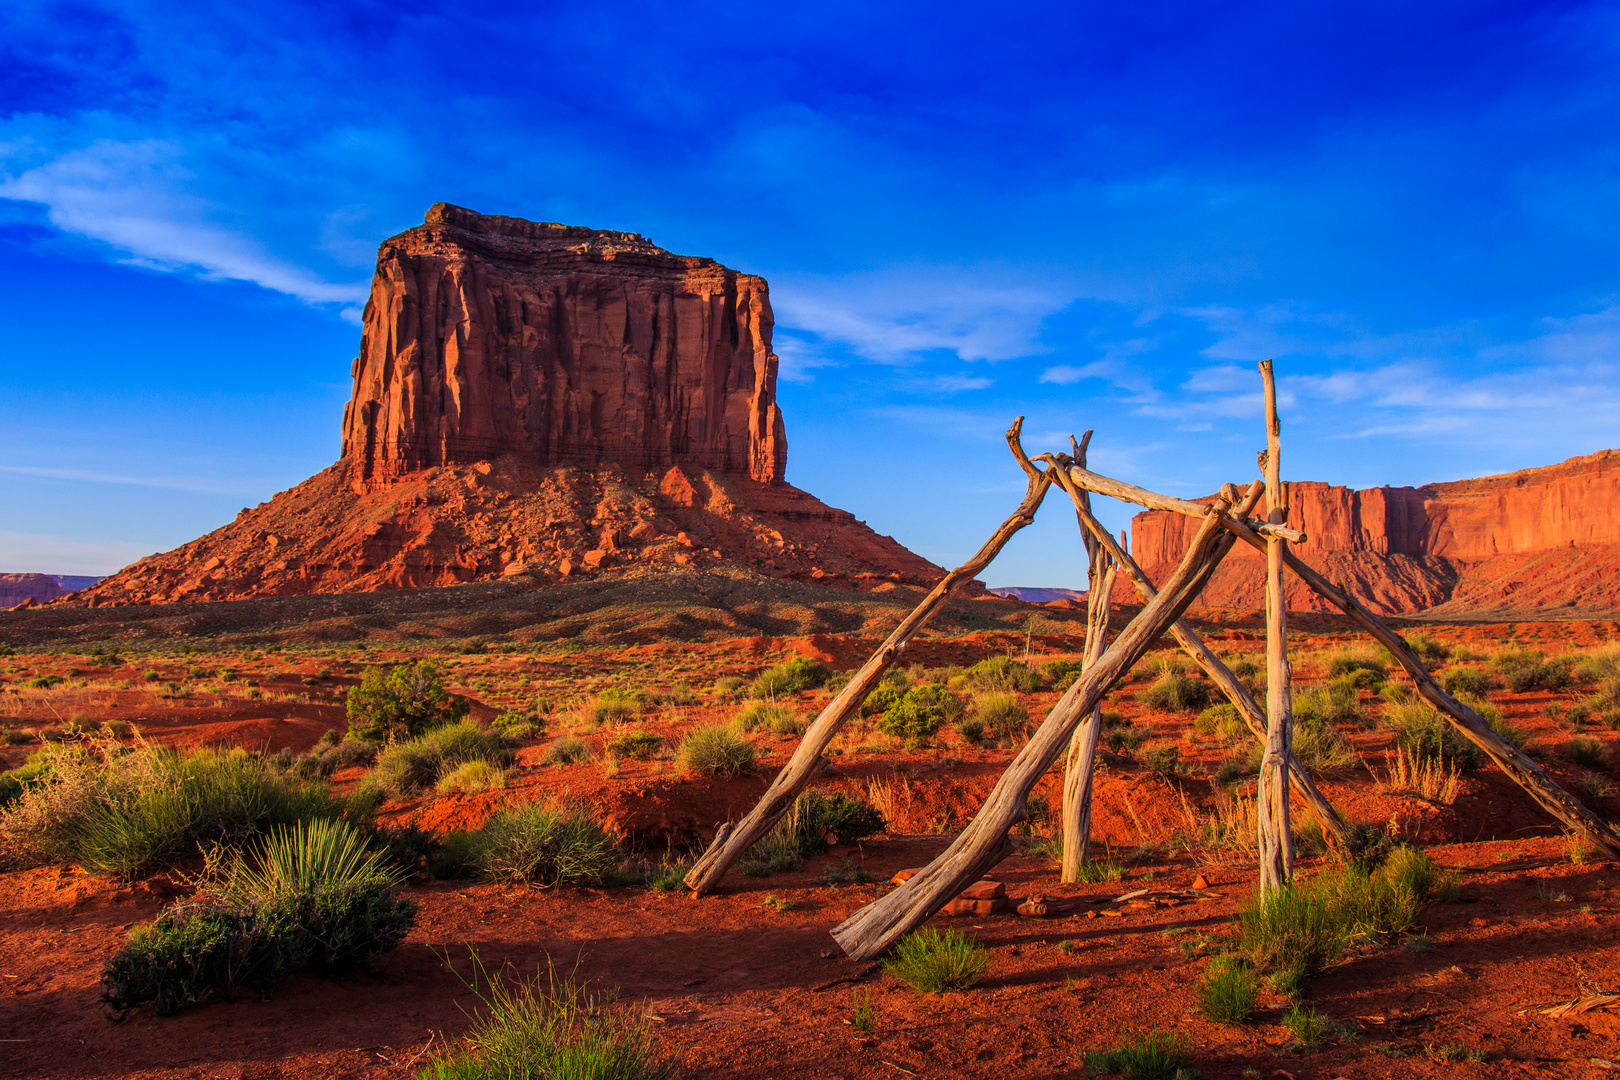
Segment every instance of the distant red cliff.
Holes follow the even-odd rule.
[[[1299,556],[1382,613],[1500,611],[1601,613],[1620,610],[1620,451],[1605,450],[1550,466],[1490,477],[1409,488],[1377,488],[1358,491],[1317,482],[1291,483],[1289,524],[1307,533],[1309,541],[1295,549]],[[1197,522],[1177,514],[1145,511],[1132,520],[1134,555],[1157,581],[1168,575],[1191,539]],[[1257,608],[1263,605],[1262,556],[1241,544],[1213,578],[1202,599],[1209,605]],[[1295,610],[1324,610],[1326,605],[1296,580],[1288,579],[1288,605]]]

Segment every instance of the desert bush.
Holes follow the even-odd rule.
[[[1331,724],[1365,723],[1367,719],[1360,704],[1359,689],[1350,683],[1341,680],[1325,683],[1311,690],[1293,695],[1293,715],[1308,722],[1323,722]]]
[[[1386,664],[1370,653],[1350,650],[1335,653],[1328,657],[1327,674],[1329,678],[1340,678],[1346,676],[1352,676],[1363,671],[1376,673],[1378,677],[1377,682],[1381,683],[1387,674]]]
[[[1259,986],[1258,975],[1246,961],[1234,956],[1221,956],[1211,961],[1199,983],[1200,1008],[1206,1017],[1219,1023],[1236,1025],[1245,1022],[1253,1012],[1257,1002]]]
[[[516,742],[525,741],[536,737],[542,733],[544,725],[539,716],[519,709],[503,711],[491,721],[491,728],[507,739]]]
[[[266,994],[299,969],[333,974],[368,964],[400,943],[414,925],[415,903],[398,895],[399,873],[380,853],[368,851],[363,838],[343,822],[309,822],[271,832],[246,859],[238,859],[217,891],[202,901],[176,905],[151,924],[133,930],[125,947],[109,959],[103,971],[101,998],[116,1019],[149,1002],[162,1016],[217,999],[229,1000],[243,992]]]
[[[565,765],[591,761],[593,757],[589,744],[583,739],[573,735],[564,735],[553,741],[548,747],[541,760],[544,765]]]
[[[756,678],[749,691],[750,696],[757,699],[771,699],[823,686],[832,675],[832,669],[822,662],[801,657],[796,657],[766,670]]]
[[[1263,673],[1262,667],[1255,661],[1247,657],[1243,657],[1236,660],[1230,665],[1230,669],[1233,673],[1244,685],[1252,690],[1257,684]]]
[[[1504,675],[1504,680],[1514,693],[1524,693],[1536,690],[1559,691],[1566,689],[1575,681],[1575,675],[1568,660],[1547,660],[1513,668]]]
[[[643,710],[646,696],[638,692],[622,689],[609,689],[601,692],[583,708],[583,718],[597,726],[605,726],[627,722],[639,716]]]
[[[430,660],[422,660],[413,665],[397,665],[385,672],[379,667],[367,669],[359,685],[349,689],[347,697],[348,732],[352,737],[373,743],[412,737],[437,724],[458,721],[467,715],[470,705],[464,698],[450,695],[444,688],[442,675],[437,664]]]
[[[977,723],[983,736],[991,738],[1001,743],[1009,743],[1024,735],[1030,726],[1029,712],[1015,693],[993,691],[979,695],[964,718],[964,723]]]
[[[778,731],[778,725],[785,727],[790,726],[797,716],[796,712],[787,704],[759,700],[747,703],[734,717],[733,722],[741,731],[750,732],[763,728]]]
[[[1271,891],[1262,898],[1256,895],[1244,903],[1238,914],[1239,951],[1261,973],[1294,972],[1302,978],[1319,973],[1341,954],[1349,937],[1349,931],[1341,922],[1333,898],[1322,890],[1297,885]]]
[[[754,864],[752,876],[764,876],[757,870],[778,871],[796,868],[801,859],[825,853],[831,844],[855,842],[882,831],[886,824],[881,813],[866,801],[841,792],[812,788],[801,792],[788,812],[776,824],[769,833],[749,849],[745,861]]]
[[[1404,639],[1408,647],[1417,654],[1427,670],[1431,671],[1450,657],[1450,651],[1445,645],[1426,633],[1419,632],[1406,635]],[[1386,652],[1386,659],[1391,666],[1398,666]]]
[[[1203,709],[1208,706],[1210,699],[1209,686],[1203,681],[1180,674],[1166,671],[1145,691],[1138,696],[1144,704],[1159,710],[1189,712]]]
[[[611,994],[600,998],[587,995],[571,974],[562,977],[551,967],[544,986],[539,976],[515,984],[488,974],[474,952],[472,979],[463,980],[484,1008],[466,1035],[467,1047],[434,1062],[416,1074],[416,1080],[516,1080],[522,1078],[569,1080],[664,1080],[674,1073],[675,1061],[660,1050],[649,1021],[618,1008]]]
[[[1043,681],[1054,686],[1068,686],[1083,672],[1084,660],[1079,658],[1053,660],[1047,663],[1042,670]]]
[[[35,777],[0,815],[0,831],[10,835],[25,857],[45,861],[77,861],[87,870],[128,877],[157,862],[195,852],[212,840],[239,844],[273,826],[346,816],[351,808],[322,785],[301,781],[242,751],[201,751],[184,757],[165,748],[147,745],[128,750],[110,742],[47,747]]]
[[[1490,676],[1486,672],[1474,668],[1460,667],[1452,670],[1446,674],[1443,685],[1446,692],[1455,696],[1464,696],[1480,699],[1485,697],[1491,686]]]
[[[663,738],[645,730],[637,730],[618,735],[607,742],[606,749],[609,754],[619,758],[646,759],[652,757],[663,744]]]
[[[1421,700],[1385,707],[1384,723],[1395,731],[1397,745],[1419,757],[1428,758],[1465,772],[1478,766],[1480,754],[1476,747],[1456,731],[1454,727]]]
[[[885,970],[899,981],[923,992],[942,993],[947,990],[966,990],[974,984],[988,962],[988,953],[983,947],[953,928],[943,933],[925,927],[900,939],[884,963]]]
[[[868,716],[883,713],[900,701],[913,684],[914,680],[908,671],[892,667],[885,671],[878,684],[868,695],[862,706],[862,716]]]
[[[1588,736],[1576,736],[1570,740],[1566,752],[1571,761],[1590,768],[1601,768],[1606,764],[1607,756],[1604,744],[1598,739]]]
[[[446,848],[477,876],[490,880],[550,887],[562,884],[599,884],[611,878],[620,860],[616,841],[603,824],[585,809],[552,802],[538,802],[497,811],[480,829],[446,838]]]
[[[1391,790],[1409,792],[1429,800],[1449,805],[1455,801],[1461,774],[1457,769],[1432,758],[1420,756],[1405,748],[1399,748],[1391,760],[1384,786]]]
[[[1087,1075],[1119,1075],[1131,1080],[1195,1080],[1198,1075],[1189,1068],[1184,1045],[1180,1037],[1171,1031],[1155,1029],[1145,1032],[1128,1033],[1123,1046],[1111,1050],[1090,1052],[1085,1055],[1084,1062]]]
[[[1006,656],[997,656],[978,662],[965,672],[965,680],[968,686],[985,691],[1018,692],[1033,692],[1041,688],[1041,678],[1024,664]]]
[[[730,724],[714,724],[698,728],[689,733],[680,745],[678,756],[682,766],[687,772],[733,777],[752,772],[758,758],[755,749]]]
[[[443,776],[466,762],[483,761],[489,765],[503,768],[511,763],[512,755],[499,734],[483,729],[475,721],[465,720],[435,728],[415,739],[390,745],[378,755],[375,776],[381,788],[393,797],[405,797],[435,786]]]
[[[912,746],[925,744],[947,720],[962,716],[962,703],[941,684],[925,683],[910,688],[900,700],[885,711],[877,723],[879,730]]]
[[[507,787],[507,770],[484,759],[474,759],[444,770],[434,788],[441,793],[470,793]]]
[[[1578,679],[1587,683],[1614,680],[1620,683],[1620,643],[1611,643],[1575,660],[1574,670]]]
[[[1297,759],[1315,771],[1330,771],[1351,766],[1358,760],[1349,742],[1335,724],[1308,707],[1304,712],[1295,716],[1296,725],[1293,734],[1293,749]],[[1264,750],[1257,743],[1254,749]]]
[[[1104,713],[1103,743],[1111,752],[1123,756],[1130,756],[1144,743],[1151,733],[1149,729],[1136,726],[1123,717],[1118,717],[1118,723],[1108,724],[1108,714]]]
[[[748,680],[735,676],[724,676],[716,679],[714,686],[716,693],[724,700],[737,700],[741,698],[749,684]]]

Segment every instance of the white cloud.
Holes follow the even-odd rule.
[[[0,465],[0,473],[49,479],[56,479],[108,484],[146,487],[218,495],[251,496],[256,489],[240,485],[223,484],[198,478],[179,476],[138,477],[64,468]]]
[[[195,178],[182,164],[183,151],[175,144],[157,140],[121,141],[104,139],[62,154],[43,164],[0,180],[0,198],[42,204],[52,225],[64,231],[104,243],[126,254],[129,263],[166,271],[191,271],[206,279],[247,281],[313,304],[340,303],[353,306],[365,301],[368,283],[332,283],[266,252],[256,240],[213,223],[214,208],[188,190]]]
[[[912,384],[912,388],[924,392],[940,394],[951,394],[988,388],[996,381],[987,377],[946,374],[917,380]]]
[[[1101,361],[1081,366],[1065,365],[1055,365],[1044,370],[1038,381],[1045,384],[1070,385],[1086,379],[1099,378],[1107,378],[1113,366]]]

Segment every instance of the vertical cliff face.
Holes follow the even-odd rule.
[[[786,435],[775,395],[777,360],[771,349],[773,320],[766,282],[707,259],[672,255],[639,236],[485,215],[442,203],[430,209],[423,224],[382,244],[343,427],[343,453],[359,482],[386,480],[429,466],[463,464],[509,454],[537,464],[614,462],[637,467],[683,464],[769,483],[781,483],[786,463]]]
[[[1348,586],[1359,598],[1385,613],[1454,608],[1486,611],[1498,607],[1611,609],[1620,606],[1620,451],[1610,450],[1512,474],[1410,488],[1382,488],[1357,491],[1316,482],[1291,483],[1289,524],[1307,533],[1309,541],[1295,550],[1307,562]],[[1148,511],[1134,517],[1132,532],[1137,558],[1158,580],[1177,563],[1197,528],[1192,518]],[[1256,608],[1263,604],[1262,557],[1242,545],[1232,552],[1205,592],[1205,604]],[[1286,588],[1291,608],[1321,611],[1325,604],[1292,578]]]

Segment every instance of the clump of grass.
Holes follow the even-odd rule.
[[[1022,663],[1007,656],[997,656],[978,662],[965,673],[966,684],[975,689],[992,692],[1031,692],[1040,689],[1041,677]]]
[[[1342,953],[1350,932],[1342,923],[1332,897],[1318,890],[1293,886],[1271,891],[1263,898],[1253,897],[1238,911],[1239,950],[1262,973],[1298,972],[1305,977],[1319,973]]]
[[[645,730],[637,730],[623,733],[609,740],[606,745],[607,752],[616,758],[646,759],[652,757],[664,743],[663,738]]]
[[[1414,794],[1430,801],[1450,805],[1456,800],[1460,782],[1460,771],[1433,758],[1421,756],[1405,748],[1399,748],[1391,759],[1383,786],[1388,790]]]
[[[436,785],[436,790],[442,793],[474,793],[487,790],[505,788],[508,779],[506,770],[483,759],[474,759],[442,773]]]
[[[735,777],[752,772],[756,764],[757,754],[753,746],[743,738],[731,724],[714,724],[698,728],[689,733],[680,745],[678,757],[683,768],[688,772],[717,776]]]
[[[1447,672],[1443,684],[1446,692],[1453,695],[1482,699],[1487,695],[1491,685],[1490,676],[1485,672],[1476,668],[1460,667]]]
[[[1210,699],[1209,687],[1205,682],[1176,672],[1166,671],[1140,696],[1140,700],[1149,707],[1165,711],[1191,712],[1200,710],[1208,706]]]
[[[882,814],[868,802],[841,792],[812,788],[800,793],[793,805],[763,838],[752,846],[741,861],[740,867],[747,876],[760,877],[799,868],[803,859],[823,853],[833,844],[858,841],[881,831],[886,826]]]
[[[1383,722],[1395,731],[1398,746],[1418,756],[1440,761],[1447,766],[1465,772],[1477,767],[1480,759],[1480,751],[1424,702],[1414,701],[1386,707]]]
[[[1122,880],[1125,875],[1124,866],[1111,859],[1085,862],[1077,871],[1077,882],[1090,884]]]
[[[748,732],[763,728],[782,734],[800,734],[806,725],[794,709],[785,704],[765,701],[753,701],[743,707],[732,721],[741,731]]]
[[[1357,685],[1369,686],[1382,684],[1387,675],[1387,665],[1371,653],[1354,650],[1346,650],[1329,655],[1327,659],[1326,671],[1330,680],[1347,677],[1355,678],[1359,672],[1366,672],[1375,677],[1370,679],[1366,677]]]
[[[1571,739],[1565,751],[1571,761],[1589,768],[1601,768],[1606,764],[1607,756],[1604,744],[1599,740],[1591,736],[1579,735]]]
[[[983,947],[953,928],[942,933],[929,928],[923,928],[902,938],[884,964],[884,968],[899,981],[923,992],[942,993],[947,990],[966,990],[975,984],[988,961],[988,953]]]
[[[541,759],[541,764],[557,766],[589,762],[593,756],[590,746],[584,739],[574,735],[564,735],[553,741],[548,747]]]
[[[1419,658],[1427,670],[1431,671],[1451,657],[1450,649],[1427,633],[1418,632],[1405,635],[1404,639],[1407,645]],[[1399,666],[1393,657],[1385,650],[1381,659],[1390,667]]]
[[[471,978],[461,980],[475,994],[485,1011],[465,1036],[467,1047],[432,1063],[416,1074],[416,1080],[511,1080],[515,1078],[578,1078],[582,1080],[664,1080],[674,1073],[676,1061],[662,1051],[648,1021],[619,1007],[614,994],[592,995],[585,992],[572,973],[561,977],[550,961],[544,982],[538,973],[531,979],[517,983],[491,976],[473,952]]]
[[[473,721],[467,720],[434,728],[416,739],[390,745],[378,755],[375,776],[382,789],[394,797],[405,797],[434,786],[444,777],[466,762],[481,761],[492,767],[503,768],[511,763],[512,755],[501,735],[484,729]]]
[[[645,694],[627,689],[609,689],[601,692],[584,707],[583,718],[594,726],[600,727],[629,722],[641,715],[645,702]]]
[[[1199,984],[1200,1006],[1205,1016],[1219,1023],[1238,1025],[1245,1022],[1255,1009],[1259,986],[1258,976],[1252,967],[1240,957],[1217,957],[1210,963]]]
[[[877,1016],[872,991],[868,988],[854,990],[851,998],[852,1010],[851,1025],[854,1030],[863,1034],[869,1034],[875,1029]]]
[[[751,697],[762,699],[772,699],[823,686],[833,674],[832,669],[822,662],[801,657],[797,657],[768,669],[756,678],[749,691]]]
[[[1085,1055],[1084,1064],[1088,1075],[1121,1075],[1130,1080],[1192,1080],[1198,1075],[1190,1069],[1183,1042],[1175,1032],[1156,1029],[1145,1032],[1126,1033],[1124,1045],[1112,1050],[1089,1052]]]
[[[1003,691],[991,691],[977,696],[963,723],[976,724],[983,736],[1002,744],[1011,743],[1026,734],[1030,721],[1028,710],[1015,693]]]
[[[1332,1036],[1341,1039],[1354,1038],[1358,1036],[1354,1030],[1336,1022],[1324,1014],[1296,1003],[1283,1018],[1283,1024],[1299,1044],[1307,1050],[1313,1049],[1327,1037]]]
[[[444,844],[470,871],[489,880],[532,884],[543,888],[564,884],[600,884],[612,878],[619,860],[616,840],[603,824],[583,808],[555,802],[539,802],[500,810],[477,831],[452,834]]]

